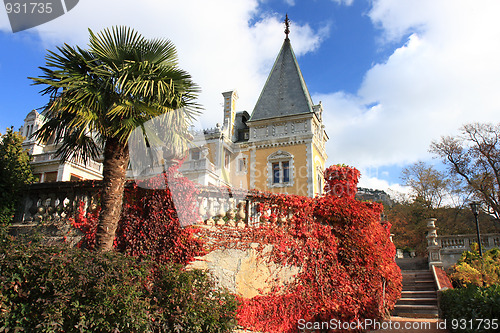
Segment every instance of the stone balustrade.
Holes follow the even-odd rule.
[[[293,215],[291,209],[283,212],[281,207],[272,207],[264,214],[258,212],[257,206],[267,199],[260,197],[259,192],[221,187],[197,185],[198,194],[196,198],[198,213],[200,217],[200,225],[236,227],[240,228],[249,227],[257,227],[262,224],[269,223],[285,224],[289,222]],[[24,194],[15,219],[16,225],[23,225],[36,224],[42,222],[53,222],[74,217],[78,210],[79,205],[83,202],[85,211],[88,209],[92,210],[97,207],[99,200],[99,193],[103,181],[79,181],[77,182],[60,182],[32,184]],[[131,186],[133,182],[128,182],[126,186]]]
[[[47,152],[39,154],[34,155],[33,158],[32,162],[36,164],[37,163],[41,163],[59,161],[62,159],[53,151],[54,152]],[[79,166],[86,168],[91,169],[95,171],[102,172],[102,164],[98,162],[91,159],[87,161],[84,163],[82,160],[73,158],[71,162]]]
[[[231,189],[222,187],[198,186],[200,193],[198,196],[198,212],[201,219],[201,224],[235,227],[241,228],[250,227],[257,227],[261,225],[269,223],[286,224],[291,221],[293,214],[291,210],[283,211],[282,207],[271,207],[265,212],[259,212],[257,208],[259,204],[267,200],[259,196],[259,192],[240,189]],[[273,212],[275,216],[271,217]]]
[[[99,190],[101,187],[101,181],[79,181],[77,182],[63,182],[41,183],[32,184],[24,194],[16,216],[16,221],[23,224],[36,223],[42,221],[53,221],[73,217],[76,212],[80,202],[84,203],[86,208],[95,208],[98,202]]]
[[[198,172],[199,171],[203,170],[205,171],[216,172],[216,168],[214,164],[207,158],[201,158],[203,159],[185,161],[181,167],[181,171],[185,172],[185,170],[193,170]]]
[[[448,235],[444,236],[439,236],[437,233],[437,228],[435,224],[436,219],[428,219],[427,224],[428,233],[427,237],[428,243],[427,248],[429,255],[429,266],[438,266],[448,268],[454,265],[461,256],[464,251],[471,251],[471,244],[478,242],[477,234]],[[481,243],[483,250],[487,250],[500,247],[500,234],[481,234]]]
[[[443,250],[451,249],[470,250],[470,244],[478,242],[476,234],[467,234],[463,235],[439,236],[438,239],[438,243]],[[500,234],[481,234],[481,241],[482,247],[486,250],[496,247],[500,247]]]

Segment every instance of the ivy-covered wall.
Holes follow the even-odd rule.
[[[296,332],[298,321],[327,321],[334,319],[345,321],[384,318],[400,296],[401,286],[401,273],[395,262],[395,248],[390,239],[390,223],[381,220],[382,204],[354,200],[359,172],[353,168],[342,166],[332,166],[325,171],[325,195],[314,198],[254,191],[250,191],[260,218],[258,222],[244,228],[225,225],[200,225],[196,196],[197,188],[184,177],[171,177],[176,171],[171,169],[169,175],[147,180],[147,184],[137,184],[126,189],[122,218],[115,242],[116,250],[141,258],[151,258],[160,263],[175,263],[206,268],[239,297],[241,302],[237,315],[240,326],[264,332]],[[73,226],[85,234],[79,246],[92,248],[99,212],[99,205],[86,210],[81,206],[80,212],[72,222]],[[181,227],[179,217],[185,224],[188,220],[192,226]],[[173,193],[183,197],[174,200]],[[174,201],[183,206],[175,207]]]

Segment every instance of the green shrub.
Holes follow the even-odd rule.
[[[0,254],[0,330],[35,332],[164,332],[228,332],[234,327],[236,302],[233,296],[224,291],[216,290],[214,283],[205,273],[198,271],[185,271],[172,267],[161,267],[152,262],[142,261],[117,253],[107,253],[103,254],[64,247],[18,246]]]
[[[8,225],[0,222],[0,256],[1,256],[4,250],[10,246],[11,242],[11,237],[8,232]]]
[[[32,172],[33,168],[30,163],[31,159],[30,155],[23,149],[22,144],[24,138],[20,132],[13,131],[13,128],[7,128],[5,134],[0,134],[0,224],[9,224],[12,220],[17,206],[21,197],[24,187],[29,184],[36,180]]]
[[[230,332],[236,325],[235,314],[239,304],[234,296],[225,291],[216,288],[214,280],[210,279],[206,272],[198,270],[178,272],[162,266],[158,273],[152,292],[153,301],[152,305],[154,309],[158,309],[158,315],[155,321],[155,331],[164,332],[175,332],[179,331],[192,333],[201,332]]]
[[[148,274],[147,268],[124,257],[111,254],[98,255],[68,248],[52,247],[34,247],[12,249],[0,262],[1,293],[4,299],[2,306],[1,326],[12,328],[21,328],[27,331],[49,332],[80,331],[109,332],[115,328],[119,330],[144,331],[148,326],[148,304],[141,288],[141,281],[145,280]]]
[[[444,291],[441,296],[440,307],[444,318],[447,322],[447,327],[454,332],[491,332],[498,331],[500,324],[498,321],[500,317],[500,285],[495,285],[488,287],[479,287],[474,285],[470,285],[464,288],[452,289]],[[493,326],[486,330],[486,323],[492,324],[494,319],[497,325],[497,330]],[[479,321],[484,319],[484,323]]]

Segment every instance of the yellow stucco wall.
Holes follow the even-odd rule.
[[[326,170],[325,169],[325,161],[315,145],[313,143],[313,155],[312,157],[314,168],[313,167],[314,173],[313,181],[314,185],[314,193],[315,195],[321,193],[322,193],[322,189],[319,186],[319,184],[317,180],[318,178],[318,169],[322,171]],[[322,186],[324,186],[324,181],[322,181]]]
[[[256,149],[255,156],[255,162],[253,166],[255,181],[255,189],[279,193],[283,193],[303,195],[308,195],[307,171],[306,156],[306,144],[296,145],[281,147],[264,148]],[[270,175],[268,173],[268,157],[279,150],[284,151],[293,155],[293,172],[291,175],[294,180],[292,186],[278,187],[269,187],[268,179]]]
[[[208,152],[208,156],[207,157],[211,163],[216,164],[215,158],[216,154],[216,144],[214,143],[207,143]]]
[[[243,151],[234,155],[231,163],[231,167],[230,172],[231,182],[234,187],[238,188],[243,187],[241,188],[249,189],[250,183],[249,177],[250,173],[250,156],[248,151]],[[244,157],[246,160],[246,170],[241,172],[238,170],[239,166],[239,161],[240,157]]]

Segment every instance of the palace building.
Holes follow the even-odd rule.
[[[328,139],[322,120],[323,109],[321,103],[316,105],[313,103],[288,37],[288,21],[287,22],[286,37],[283,44],[251,115],[245,111],[237,113],[235,107],[238,96],[236,91],[229,91],[224,93],[223,125],[201,131],[193,132],[194,144],[181,170],[184,175],[196,182],[206,185],[223,185],[274,192],[311,196],[321,194],[323,186],[323,172],[327,158],[325,144]]]
[[[218,124],[213,128],[191,132],[193,139],[187,156],[180,169],[183,175],[195,182],[205,185],[229,186],[233,187],[308,196],[314,196],[321,193],[323,188],[323,173],[327,157],[325,146],[328,139],[322,120],[323,109],[321,103],[315,105],[311,98],[290,42],[287,17],[285,31],[286,37],[265,84],[251,114],[245,111],[237,112],[236,105],[238,97],[236,90],[222,93],[224,101],[222,125]],[[96,161],[91,161],[85,165],[74,161],[61,162],[55,155],[57,144],[53,142],[43,144],[30,139],[30,135],[40,127],[44,116],[33,110],[27,116],[21,131],[27,138],[23,145],[32,155],[35,172],[41,182],[98,179],[102,179],[102,164]],[[157,170],[165,170],[164,166],[158,165]]]
[[[20,130],[21,134],[26,137],[22,145],[25,150],[32,156],[33,173],[39,182],[71,181],[86,180],[90,180],[102,179],[102,164],[96,161],[91,160],[86,163],[73,159],[63,163],[56,153],[58,146],[53,137],[44,143],[32,137],[32,134],[41,127],[44,121],[44,116],[35,110],[32,110],[26,117],[23,125]]]

